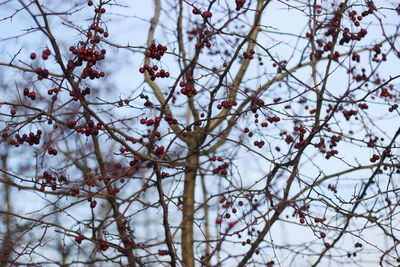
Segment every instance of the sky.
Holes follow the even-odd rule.
[[[122,6],[127,5],[128,9],[115,6],[106,13],[108,31],[110,32],[112,42],[123,45],[144,46],[148,27],[148,20],[152,14],[152,1],[117,1]],[[104,63],[103,67],[110,76],[106,82],[94,82],[93,87],[106,88],[110,91],[104,98],[115,100],[130,96],[133,88],[143,88],[141,76],[135,68],[143,63],[143,54],[136,52],[130,52],[123,49],[110,48],[108,53],[111,64]],[[274,11],[263,18],[263,23],[270,26],[267,30],[260,35],[259,42],[267,47],[271,47],[277,40],[281,45],[271,48],[271,52],[280,58],[290,58],[296,44],[296,37],[273,33],[275,32],[300,33],[305,34],[306,30],[307,20],[302,13],[283,8],[280,1],[274,1],[269,8]],[[0,62],[9,62],[14,55],[20,51],[15,60],[19,65],[29,62],[28,56],[33,51],[38,53],[44,48],[50,45],[40,32],[35,32],[25,36],[25,32],[33,22],[26,14],[19,13],[12,19],[0,21],[0,50],[4,51],[0,56]],[[295,225],[282,223],[280,228],[272,231],[270,238],[283,244],[289,239],[298,241],[299,246],[295,250],[301,251],[307,242],[316,238],[311,231]],[[54,33],[65,49],[80,38],[75,31],[61,24],[60,20],[50,18],[61,27],[55,28]],[[267,173],[269,168],[259,169],[268,164],[257,159],[251,160],[238,161],[238,167],[248,170],[245,175],[249,177]],[[327,174],[335,173],[350,167],[341,160],[326,161],[321,157],[317,157],[312,161]],[[360,148],[358,152],[355,147],[342,144],[339,149],[343,155],[357,155],[352,158],[346,158],[347,162],[355,163],[368,161],[370,155]],[[46,199],[39,200],[38,195],[33,193],[28,196],[28,192],[24,198],[16,198],[15,203],[21,210],[35,208],[46,204]],[[400,124],[399,116],[395,117],[382,118],[373,122],[385,133],[393,133]],[[10,88],[18,88],[23,86],[30,78],[22,76],[21,80],[14,81],[13,77],[4,67],[0,67],[0,73]],[[164,18],[156,34],[157,41],[163,41],[167,42],[170,37],[167,29],[175,26],[168,24],[172,21]],[[71,2],[65,1],[44,1],[49,8],[55,7],[59,10],[77,11],[78,7],[71,6]],[[398,74],[398,58],[383,65],[381,70],[387,77]],[[335,92],[339,94],[348,81],[339,76],[327,85]],[[0,19],[8,15],[16,8],[19,8],[18,1],[12,1],[4,6],[7,8],[0,8]],[[79,16],[74,16],[74,22],[78,25],[87,25],[86,16],[90,14],[88,8],[77,12]],[[391,12],[386,12],[386,21],[389,30],[394,30],[390,24],[397,25],[400,19]],[[350,199],[355,189],[343,183],[340,188],[341,195]],[[369,31],[377,33],[370,34],[374,37],[380,34],[379,25],[370,24]],[[313,178],[318,177],[318,168],[310,168],[306,174]],[[125,109],[118,109],[119,116],[132,116],[132,111]],[[311,82],[307,72],[300,72],[298,77],[304,77],[304,81]],[[5,96],[15,96],[17,91],[3,90]],[[244,159],[248,156],[245,150],[240,150],[237,156]],[[361,178],[371,174],[370,170],[357,173]],[[379,238],[375,230],[371,229],[363,233],[366,236],[375,234]],[[73,212],[78,217],[86,211],[78,209]],[[294,261],[300,264],[308,259],[297,257]],[[169,62],[164,64],[173,72],[174,68]],[[353,185],[354,176],[350,176],[348,184]],[[260,80],[256,80],[249,85],[258,86]],[[303,162],[304,169],[310,166],[310,162]],[[280,266],[290,266],[290,263],[283,261]],[[11,170],[19,164],[11,162]],[[377,105],[373,107],[379,112],[382,108]],[[250,70],[256,72],[258,67],[252,66]],[[49,64],[49,68],[53,68],[58,71],[54,64]],[[11,154],[16,155],[21,152],[12,150]],[[376,255],[371,254],[371,261],[376,259]],[[343,266],[355,266],[351,264],[343,263]],[[169,86],[168,82],[162,82],[165,87]],[[272,62],[266,62],[269,68]],[[249,185],[254,181],[249,178]],[[5,112],[4,105],[0,111]],[[296,57],[290,63],[296,62]],[[243,23],[249,22],[244,18]],[[35,198],[35,202],[28,201]],[[235,250],[236,244],[231,248]],[[370,266],[376,266],[372,262]]]

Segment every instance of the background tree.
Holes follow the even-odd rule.
[[[376,2],[365,0],[326,1],[235,0],[169,1],[65,1],[19,0],[1,2],[1,23],[5,35],[1,40],[2,93],[0,97],[0,117],[3,205],[1,209],[1,263],[6,266],[237,266],[280,266],[397,265],[399,261],[399,127],[398,46],[400,5],[389,0]]]

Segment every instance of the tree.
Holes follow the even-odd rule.
[[[1,175],[4,205],[0,211],[1,263],[6,266],[328,266],[367,264],[393,266],[399,263],[399,138],[400,134],[398,68],[400,53],[398,47],[400,6],[392,1],[349,0],[339,1],[208,0],[198,1],[114,1],[110,0],[78,1],[17,0],[1,2],[1,23],[6,35],[1,44],[2,93],[0,97]]]

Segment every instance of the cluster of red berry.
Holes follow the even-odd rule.
[[[99,122],[95,127],[94,121],[90,119],[89,118],[86,122],[86,124],[82,126],[75,127],[76,132],[81,134],[85,134],[87,136],[93,135],[97,135],[99,134],[99,130],[103,128]]]
[[[372,154],[374,155],[370,158],[370,162],[375,162],[379,160],[380,158],[380,156],[376,154]]]
[[[219,174],[223,176],[227,175],[228,171],[227,173],[227,168],[229,167],[229,163],[223,163],[213,170],[213,174]],[[222,157],[212,157],[213,162],[214,161],[219,160],[217,161],[222,161]]]
[[[218,109],[222,109],[222,107],[229,109],[230,108],[233,106],[237,106],[237,101],[233,100],[234,101],[230,100],[228,101],[222,101],[220,105],[219,103],[217,106]]]
[[[210,11],[205,11],[201,12],[199,9],[195,8],[192,11],[193,14],[196,15],[200,15],[205,19],[211,18],[212,16],[212,12]]]
[[[25,134],[22,135],[22,137],[18,134],[15,135],[15,139],[17,140],[10,140],[10,144],[16,147],[18,147],[26,142],[27,143],[31,146],[35,144],[36,145],[40,144],[40,140],[42,135],[42,131],[40,130],[39,129],[35,135],[33,132],[28,133],[30,134],[29,135]],[[8,134],[7,132],[3,132],[2,134],[2,138],[4,139],[8,138]]]
[[[335,193],[337,193],[337,187],[331,184],[328,184],[328,189]]]
[[[82,235],[77,236],[75,237],[75,241],[79,244],[81,244],[81,242],[86,238]]]
[[[238,11],[243,7],[246,2],[246,0],[237,0],[235,1],[236,5],[236,11]]]
[[[86,33],[86,35],[89,39],[90,37],[90,42],[92,45],[100,43],[101,39],[100,34],[102,34],[104,38],[105,38],[109,37],[109,33],[99,26],[92,23],[89,29]]]
[[[365,68],[362,68],[362,74],[360,74],[354,75],[356,76],[352,78],[354,79],[358,82],[364,81],[368,81],[369,79],[366,74],[366,72]]]
[[[43,80],[44,78],[48,78],[49,74],[49,71],[47,69],[43,69],[39,67],[35,69],[35,73],[39,76],[37,76],[38,80]]]
[[[304,147],[308,144],[308,141],[306,140],[300,140],[299,142],[294,145],[295,150],[296,149],[300,149]]]
[[[83,62],[87,62],[86,66],[83,70],[82,74],[82,78],[85,79],[89,77],[90,79],[101,78],[105,76],[104,72],[93,69],[97,62],[105,58],[106,50],[102,48],[99,52],[92,48],[87,48],[85,42],[79,42],[77,47],[72,46],[68,49],[76,56],[74,60],[69,60],[67,65],[67,69],[72,72],[77,66],[82,66]]]
[[[287,135],[285,138],[285,142],[288,144],[292,143],[293,141],[294,143],[294,137],[293,139],[292,135]]]
[[[109,244],[105,241],[100,241],[98,245],[98,246],[101,251],[105,251],[108,250],[109,246]]]
[[[358,106],[360,109],[364,109],[365,110],[369,108],[368,106],[369,105],[365,103],[362,103],[358,104]]]
[[[261,149],[265,144],[265,142],[263,141],[254,141],[254,146],[256,146]]]
[[[154,81],[157,78],[168,78],[171,74],[163,69],[159,70],[158,72],[159,67],[157,65],[153,65],[152,67],[146,64],[143,67],[139,68],[139,72],[142,73],[148,72],[149,76],[150,74],[150,79]],[[150,46],[145,53],[146,57],[153,59],[160,60],[167,50],[167,47],[160,44],[156,45],[154,41]]]
[[[328,159],[337,154],[338,154],[338,151],[336,150],[332,150],[327,152],[326,151],[326,155],[325,158]]]
[[[170,75],[171,74],[163,69],[162,69],[158,72],[157,73],[158,67],[157,65],[154,65],[151,67],[146,64],[141,68],[139,68],[139,72],[141,73],[145,73],[147,71],[149,74],[152,81],[153,79],[153,81],[157,78],[168,78]]]
[[[160,60],[163,55],[164,57],[164,53],[167,51],[167,47],[160,44],[156,45],[157,44],[153,42],[145,53],[146,57],[148,57],[152,59]]]
[[[394,99],[395,98],[395,94],[389,93],[391,92],[387,89],[389,88],[384,87],[380,89],[382,90],[381,91],[380,96],[382,97],[386,97],[390,99]]]
[[[359,32],[355,33],[351,33],[349,28],[345,27],[343,31],[341,39],[339,40],[339,44],[341,45],[349,43],[351,41],[359,41],[363,38],[368,34],[368,31],[366,29],[362,28],[361,28]]]
[[[48,95],[52,95],[53,93],[58,94],[60,92],[60,88],[52,88],[54,89],[49,89],[48,91]]]
[[[358,62],[356,63],[360,63],[360,54],[356,53],[358,52],[353,52],[352,55],[352,59],[351,57],[352,61]]]
[[[48,154],[51,155],[57,155],[58,152],[57,149],[50,147],[48,149]]]
[[[271,123],[275,122],[279,122],[280,121],[280,117],[276,116],[271,116],[273,117],[268,117],[267,120]]]
[[[254,58],[254,56],[253,56],[255,53],[254,49],[250,49],[249,52],[245,52],[243,53],[243,57],[246,59],[250,59],[250,60]]]
[[[341,113],[343,113],[343,115],[346,119],[348,121],[350,120],[351,116],[354,116],[358,114],[358,111],[354,110],[345,110]]]
[[[129,164],[131,167],[137,166],[138,162],[139,164],[140,158],[138,156],[134,156],[133,158],[134,159],[130,161]]]
[[[284,60],[276,63],[273,63],[273,67],[277,67],[277,73],[282,73],[282,71],[286,69],[286,66],[288,62],[286,61],[288,60]]]
[[[40,190],[43,191],[44,191],[46,186],[50,186],[54,192],[57,188],[57,180],[56,176],[51,175],[48,171],[44,171],[41,177],[38,177],[38,179],[42,179],[43,180],[41,184]],[[66,178],[64,177],[66,176],[61,175],[60,177],[59,175],[58,181],[61,183],[59,184],[63,183],[67,184],[68,183]]]
[[[43,51],[41,56],[43,60],[47,60],[48,58],[51,54],[50,48],[49,50],[48,48]]]
[[[210,40],[211,34],[212,33],[208,30],[204,30],[204,32],[203,33],[201,28],[197,28],[199,29],[193,31],[196,35],[198,32],[198,38],[199,36],[198,43],[196,43],[195,48],[198,49],[205,48],[203,47],[211,48],[212,45]]]
[[[168,113],[165,117],[165,121],[169,122],[168,123],[168,124],[173,125],[177,124],[177,120],[172,118],[174,117],[173,116],[169,114]]]
[[[32,91],[31,93],[29,90],[29,88],[24,88],[23,93],[24,96],[26,96],[32,100],[35,100],[36,98],[36,93]]]
[[[252,137],[253,136],[253,132],[250,131],[249,128],[246,127],[244,130],[244,133],[248,134],[249,137]]]
[[[387,60],[387,56],[386,53],[382,53],[381,49],[382,45],[383,44],[375,44],[373,48],[372,49],[375,53],[373,57],[372,61],[376,62],[385,61]],[[381,53],[382,58],[380,60],[378,57]]]
[[[163,156],[161,155],[165,154],[165,148],[164,146],[160,146],[155,149],[155,154],[159,156]]]
[[[184,82],[180,82],[180,84],[179,85],[184,88],[181,88],[180,92],[185,95],[189,98],[197,94],[198,93],[196,89],[193,87],[188,85]]]
[[[71,91],[70,91],[69,95],[72,97],[73,101],[78,101],[79,99],[79,95],[83,97],[89,94],[90,94],[91,91],[89,87],[86,88],[82,90],[79,88],[75,89],[77,90]]]
[[[252,104],[254,104],[258,106],[262,106],[266,104],[265,103],[264,100],[263,100],[259,98],[252,100]]]
[[[337,136],[333,135],[330,140],[331,144],[330,143],[329,148],[331,148],[332,150],[332,148],[337,146],[338,142],[342,141],[343,137],[342,139],[342,136]]]
[[[161,121],[161,117],[157,117],[153,120],[154,119],[148,119],[142,118],[140,121],[141,124],[148,126],[153,126],[154,124],[154,127],[159,127]]]

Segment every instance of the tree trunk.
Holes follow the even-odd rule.
[[[12,219],[11,215],[13,211],[11,202],[11,198],[10,194],[11,194],[10,186],[7,182],[9,179],[7,173],[3,173],[3,178],[6,182],[4,183],[4,199],[3,199],[6,209],[7,213],[4,214],[5,218],[4,217],[5,230],[6,232],[4,236],[3,245],[1,249],[2,257],[0,262],[4,262],[4,266],[10,260],[13,249],[12,236],[13,229],[12,224]],[[2,156],[1,155],[2,167],[2,171],[8,171],[7,160],[7,154]]]
[[[183,207],[182,230],[182,256],[185,267],[194,267],[195,265],[194,249],[193,248],[194,243],[193,232],[194,214],[195,192],[195,183],[198,161],[198,154],[190,154],[193,152],[189,151],[189,154],[187,159],[188,167],[186,167],[185,174],[184,186],[183,199],[184,204]]]

